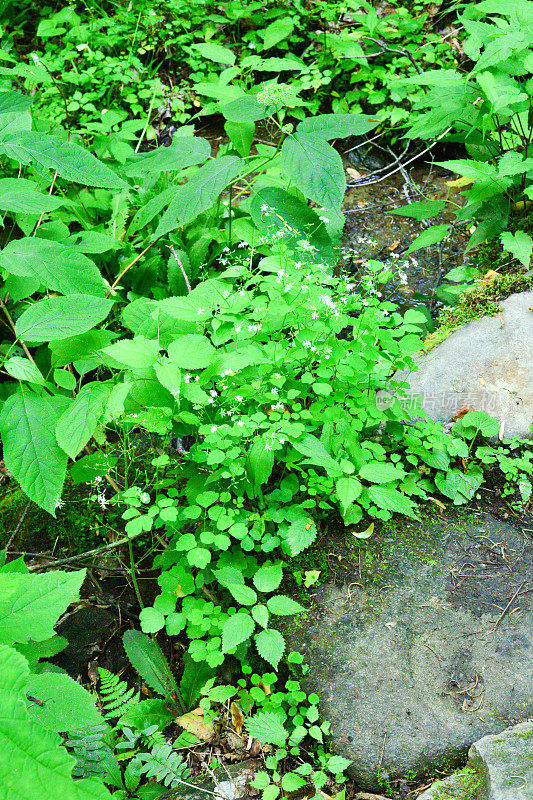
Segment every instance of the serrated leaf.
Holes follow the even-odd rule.
[[[180,684],[180,692],[186,708],[194,708],[201,695],[201,690],[204,685],[215,673],[215,669],[207,664],[207,662],[194,662],[189,653],[185,653],[183,658],[184,662],[184,669]]]
[[[0,640],[2,644],[26,643],[31,640],[38,642],[44,641],[54,636],[55,632],[53,626],[71,603],[78,599],[80,588],[85,577],[85,570],[71,572],[54,571],[41,574],[3,573],[0,579],[1,590],[11,589],[6,598],[4,590],[0,602]]]
[[[281,161],[283,170],[293,183],[308,198],[326,209],[339,209],[344,196],[346,185],[344,170],[340,156],[330,145],[318,136],[304,133],[297,133],[286,138],[281,149]]]
[[[360,495],[362,490],[362,486],[359,480],[353,476],[349,475],[337,479],[335,486],[336,486],[336,491],[340,501],[343,514],[349,507]]]
[[[208,338],[199,334],[187,334],[176,339],[170,343],[167,349],[170,362],[183,369],[201,369],[207,367],[211,362],[216,351]]]
[[[179,187],[167,210],[159,222],[155,235],[160,236],[173,230],[180,225],[185,225],[213,206],[220,194],[238,175],[244,163],[241,158],[233,156],[222,156],[203,165],[185,185]]]
[[[522,265],[528,270],[531,258],[533,250],[533,240],[530,235],[522,231],[518,231],[514,234],[506,231],[500,234],[500,239],[505,250],[510,253],[519,260]]]
[[[280,718],[277,714],[270,712],[259,712],[245,722],[248,733],[262,743],[273,744],[281,746],[286,742],[288,735]]]
[[[292,615],[305,610],[298,602],[287,596],[283,595],[275,595],[267,600],[267,606],[270,612],[277,615]]]
[[[0,209],[11,213],[34,214],[51,211],[65,204],[65,200],[39,191],[38,190],[35,183],[25,179],[5,178],[0,180]]]
[[[229,48],[210,42],[204,42],[200,43],[191,44],[191,49],[198,51],[204,58],[219,64],[233,66],[235,62],[235,55]]]
[[[276,671],[285,650],[285,640],[283,636],[279,631],[272,629],[262,630],[262,631],[255,635],[254,639],[259,655],[273,666]]]
[[[232,650],[240,644],[250,639],[256,624],[249,615],[242,613],[236,613],[231,616],[225,621],[222,631],[222,652],[226,653]]]
[[[37,366],[26,358],[15,356],[8,359],[3,365],[6,372],[16,379],[30,382],[38,384],[44,384],[44,379]]]
[[[23,131],[9,135],[4,138],[2,143],[6,153],[10,157],[24,164],[35,162],[58,173],[59,177],[88,186],[104,188],[129,188],[127,184],[108,167],[81,146],[72,141],[66,141],[57,136],[34,131]]]
[[[240,583],[229,583],[225,585],[236,601],[241,605],[253,605],[257,600],[257,594],[252,588]]]
[[[325,140],[340,138],[346,138],[352,136],[359,136],[375,128],[379,123],[378,118],[357,114],[324,114],[320,115],[312,116],[307,117],[297,125],[297,129],[298,133],[312,134]]]
[[[180,171],[188,167],[199,164],[207,160],[211,153],[211,145],[206,139],[195,136],[174,136],[171,143],[168,147],[162,146],[143,154],[138,154],[133,161],[127,163],[125,169],[126,174],[130,176],[152,176],[164,172]],[[171,199],[175,192],[167,189],[165,193],[160,194],[150,202],[160,203],[162,197]]]
[[[123,645],[127,656],[132,666],[149,686],[159,694],[165,697],[172,691],[177,693],[178,689],[167,661],[157,644],[148,636],[141,632],[133,630],[127,630],[123,637]]]
[[[0,417],[0,432],[3,444],[3,454],[6,467],[13,475],[29,498],[55,517],[56,503],[60,497],[66,472],[67,456],[58,445],[54,434],[56,423],[64,408],[63,398],[52,398],[48,395],[38,396],[21,386],[20,390],[8,398],[4,403]]]
[[[294,26],[294,22],[290,16],[283,16],[278,18],[267,26],[264,31],[260,34],[264,41],[264,49],[266,50],[272,48],[281,41],[285,40],[292,33]]]
[[[95,381],[83,387],[75,399],[58,419],[55,428],[55,434],[58,445],[74,460],[90,439],[103,412],[111,392],[110,384]]]
[[[157,341],[147,338],[142,335],[138,335],[131,339],[122,339],[102,349],[101,354],[108,356],[119,365],[128,367],[134,369],[143,369],[154,365],[159,354],[159,346]]]
[[[255,131],[255,126],[254,122],[234,122],[226,120],[224,128],[231,142],[241,157],[245,157],[249,154]]]
[[[330,757],[328,761],[327,766],[328,771],[335,775],[343,773],[353,762],[349,759],[347,759],[341,756],[335,755]]]
[[[406,251],[406,254],[408,254],[437,243],[443,240],[449,233],[449,225],[443,224],[438,225],[434,225],[424,231],[414,241]]]
[[[159,609],[148,606],[140,610],[139,618],[142,632],[147,634],[156,633],[163,628],[164,628],[166,623],[165,616]]]
[[[303,455],[307,456],[307,463],[323,467],[328,473],[334,476],[343,474],[342,469],[337,461],[332,458],[327,451],[323,443],[313,435],[308,434],[301,440],[292,442],[294,448]]]
[[[391,482],[403,478],[405,474],[403,470],[393,465],[386,462],[374,461],[364,463],[359,472],[359,477],[370,482],[379,484]]]
[[[269,617],[269,613],[267,607],[263,604],[258,604],[251,609],[251,613],[253,618],[262,628],[266,628],[268,623]]]
[[[87,332],[107,317],[115,301],[92,296],[80,294],[72,294],[67,297],[54,297],[36,302],[31,306],[20,316],[15,325],[15,331],[18,337],[29,342],[43,342],[59,340]]]
[[[31,702],[27,705],[28,717],[40,723],[45,729],[59,733],[84,727],[89,727],[102,724],[102,717],[96,706],[90,693],[69,676],[50,672],[46,672],[36,675],[29,675],[27,687],[28,694],[38,699],[42,705]]]
[[[440,492],[453,500],[454,504],[458,505],[470,501],[483,481],[483,472],[480,470],[474,471],[464,474],[459,470],[449,470],[445,473],[438,473],[435,477],[435,483]]]
[[[303,515],[301,518],[294,521],[290,524],[285,536],[285,540],[291,556],[296,556],[312,544],[315,540],[317,536],[317,529],[315,524],[311,518]]]
[[[258,571],[254,574],[253,579],[254,584],[257,589],[262,592],[268,592],[276,590],[281,583],[283,576],[283,572],[281,564],[267,564],[260,567]]]
[[[423,202],[413,203],[393,210],[389,212],[391,214],[415,219],[419,221],[431,218],[437,215],[444,209],[446,204],[445,201],[427,201]]]
[[[0,267],[12,274],[21,277],[27,277],[36,279],[47,288],[66,295],[74,293],[104,297],[106,293],[105,284],[94,262],[71,246],[63,245],[58,242],[34,237],[28,237],[10,242],[0,253]]]
[[[397,490],[386,486],[377,486],[375,485],[370,487],[368,491],[371,499],[378,507],[403,514],[413,519],[417,519],[413,503],[408,497]]]

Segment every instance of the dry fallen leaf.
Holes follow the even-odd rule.
[[[484,282],[489,282],[489,281],[494,279],[495,278],[500,277],[500,273],[496,271],[491,269],[484,274],[483,279]]]
[[[392,245],[390,245],[388,249],[391,251],[393,251],[397,249],[400,244],[400,240],[395,240]]]
[[[230,704],[230,709],[232,720],[232,722],[237,733],[239,734],[243,731],[244,722],[241,710],[239,704],[234,701]]]
[[[469,412],[474,410],[474,409],[468,406],[463,406],[459,412],[454,416],[452,417],[452,421],[454,422],[463,417]]]
[[[208,725],[203,722],[194,712],[190,712],[177,718],[176,719],[177,724],[204,741],[209,742],[212,738],[214,734],[214,729],[212,724]]]

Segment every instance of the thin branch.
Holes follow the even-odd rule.
[[[168,249],[171,251],[172,255],[177,262],[182,274],[189,293],[192,291],[191,286],[184,268],[182,263],[175,249],[172,245],[167,245]]]
[[[116,548],[126,544],[146,532],[147,531],[141,531],[131,536],[127,536],[108,544],[77,555],[51,561],[45,565],[36,565],[28,568],[30,571],[59,566],[76,562],[84,559]],[[49,558],[46,555],[36,557]]]
[[[21,528],[28,511],[33,501],[29,500],[23,510],[19,520],[5,547],[6,554],[10,547]]]
[[[117,277],[107,293],[106,295],[107,299],[119,283],[124,275],[139,261],[142,256],[146,254],[161,237],[161,235],[155,239],[139,254],[127,265]]]

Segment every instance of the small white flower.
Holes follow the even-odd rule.
[[[302,240],[301,242],[300,240],[300,246],[301,246],[303,250],[308,251],[315,249],[311,244],[310,242],[306,240]]]
[[[191,380],[192,378],[192,374],[188,373],[184,375],[183,378],[184,383],[188,384]]]
[[[319,313],[317,311],[313,311],[311,316],[313,320],[314,319],[317,319],[319,317]]]
[[[149,494],[147,492],[143,492],[140,496],[140,501],[146,504],[150,502],[151,499]]]
[[[302,263],[303,262],[299,261],[295,263],[294,266],[296,269],[300,269],[302,267]]]
[[[286,442],[286,438],[282,436],[283,437],[279,437],[279,444],[283,444],[282,445]]]
[[[265,203],[263,203],[260,208],[261,213],[265,213],[268,212],[269,208],[269,206]]]
[[[204,309],[201,307],[200,306],[197,310],[197,314],[200,315],[204,313]]]
[[[237,422],[237,426],[239,427],[243,427],[244,425],[244,421],[242,420],[238,420]]]
[[[65,505],[64,500],[59,497],[58,497],[55,502],[55,507],[56,509],[60,509]]]
[[[321,215],[319,218],[322,222],[326,223],[326,224],[330,222],[329,218],[326,217],[326,216]]]
[[[230,248],[227,246],[226,245],[223,249],[224,254],[225,253],[229,253],[230,252]]]
[[[224,299],[226,299],[230,296],[230,292],[229,290],[225,290],[222,295]]]
[[[214,398],[218,396],[218,395],[217,391],[212,389],[211,391],[210,389],[210,396]]]
[[[387,317],[391,314],[390,313],[388,310],[384,309],[382,309],[382,312],[383,316]]]
[[[243,397],[239,395],[237,395],[236,394],[235,399],[237,402],[241,402],[243,401]]]
[[[216,425],[212,425],[210,429],[211,433],[215,433],[218,429],[218,426]]]
[[[276,395],[280,394],[279,393],[279,389],[275,387],[274,386],[271,390],[271,394]]]
[[[307,349],[311,347],[311,343],[309,340],[305,340],[302,342],[302,346]]]
[[[264,451],[267,452],[271,451],[272,449],[272,444],[270,443],[265,443],[264,446]]]
[[[273,377],[275,380],[279,380],[283,378],[282,377],[280,373],[275,373],[273,376]]]
[[[236,333],[240,333],[242,329],[242,326],[239,324],[235,324],[234,327]]]
[[[220,264],[224,265],[224,266],[228,264],[228,260],[224,258],[220,258],[219,260]]]
[[[97,501],[99,504],[101,509],[104,510],[108,504],[108,502],[104,494],[98,494],[97,497]]]
[[[94,483],[101,483],[103,481],[103,477],[98,475],[94,477]]]
[[[246,248],[249,246],[247,242],[243,241],[242,241],[238,243],[238,248]]]

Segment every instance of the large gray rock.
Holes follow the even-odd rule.
[[[438,781],[419,796],[418,800],[530,800],[533,796],[533,722],[526,722],[506,730],[499,734],[486,736],[471,746],[467,767],[442,781]]]
[[[409,524],[402,521],[397,529],[373,539],[357,553],[340,552],[342,563],[354,566],[344,572],[344,585],[325,584],[314,592],[307,618],[297,617],[288,630],[291,648],[301,650],[310,666],[307,687],[320,693],[323,717],[332,721],[332,750],[354,761],[350,774],[365,788],[377,790],[384,780],[435,769],[452,769],[474,741],[526,718],[533,710],[533,548],[526,534],[485,514],[471,522]],[[335,562],[334,551],[328,554],[330,562]]]
[[[489,413],[503,423],[505,436],[532,436],[530,427],[533,423],[533,313],[530,309],[533,305],[533,292],[525,292],[511,296],[501,303],[501,314],[472,321],[453,333],[426,355],[417,357],[418,371],[398,373],[394,379],[409,382],[408,394],[422,396],[422,407],[433,419],[446,423],[465,406]]]

